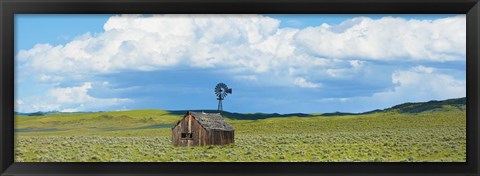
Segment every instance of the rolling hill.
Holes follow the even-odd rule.
[[[17,113],[16,118],[15,128],[17,132],[49,132],[72,131],[108,131],[131,130],[145,129],[168,128],[173,127],[176,122],[181,119],[187,110],[170,111],[156,110],[132,110],[130,111],[96,112],[70,113],[50,112],[43,113],[39,112],[28,114]],[[344,113],[340,112],[319,114],[305,114],[301,113],[283,114],[274,113],[270,114],[262,113],[250,113],[246,114],[223,111],[222,114],[230,122],[234,121],[240,123],[251,121],[273,119],[310,118],[335,117],[360,117],[367,116],[371,117],[383,114],[416,114],[426,112],[459,112],[464,113],[466,109],[466,98],[459,98],[440,101],[434,101],[415,103],[405,103],[381,110],[377,110],[361,113]],[[209,113],[218,112],[214,110],[191,110],[194,111],[201,111]]]
[[[432,101],[417,103],[406,103],[394,106],[390,108],[385,109],[384,111],[395,111],[401,113],[417,113],[433,111],[450,111],[454,110],[465,111],[466,109],[466,99],[465,97],[463,98],[451,99],[440,101]]]
[[[449,111],[453,110],[466,111],[466,97],[462,98],[450,99],[438,101],[434,100],[426,102],[410,102],[401,104],[388,108],[381,110],[379,109],[360,113],[338,112],[326,113],[318,114],[294,113],[285,114],[273,113],[240,113],[224,111],[221,112],[224,116],[234,120],[252,120],[283,117],[305,117],[326,116],[335,116],[356,115],[360,115],[377,113],[384,112],[412,113],[419,113],[431,111]],[[15,115],[20,116],[40,116],[60,114],[61,115],[68,115],[91,114],[96,114],[109,113],[107,112],[84,112],[64,113],[57,111],[50,111],[48,112],[41,112],[27,113],[15,112]],[[217,110],[203,110],[172,110],[162,111],[163,114],[167,113],[176,116],[182,116],[188,111],[193,111],[211,113],[217,113]]]
[[[379,109],[371,111],[360,113],[337,112],[331,113],[326,113],[320,115],[324,116],[333,116],[356,115],[371,114],[375,113],[386,112],[410,113],[420,113],[425,112],[442,111],[440,112],[447,111],[466,111],[466,97],[462,98],[450,99],[439,101],[434,100],[426,102],[406,103],[401,104],[388,108],[381,110]]]

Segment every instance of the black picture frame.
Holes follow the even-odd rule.
[[[2,176],[23,175],[260,175],[264,176],[273,175],[442,175],[479,175],[479,149],[479,97],[480,67],[479,62],[480,46],[480,5],[479,0],[0,0],[1,21],[0,52],[0,77],[2,86],[0,88],[0,172]],[[467,162],[463,163],[327,163],[14,163],[14,25],[14,14],[158,14],[163,14],[242,14],[366,14],[466,14],[467,26],[467,50],[466,54],[467,62]]]

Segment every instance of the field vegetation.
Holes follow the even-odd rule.
[[[428,162],[466,162],[466,117],[465,106],[447,105],[442,104],[439,108],[414,113],[406,112],[395,109],[364,114],[324,116],[320,115],[281,117],[245,120],[226,117],[228,122],[235,128],[235,143],[224,146],[182,147],[174,147],[171,143],[171,127],[184,116],[160,110],[141,110],[110,112],[66,114],[54,114],[39,116],[27,116],[19,115],[15,117],[15,162],[192,162],[197,161],[220,162],[230,161],[237,162]]]

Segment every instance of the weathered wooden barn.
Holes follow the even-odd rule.
[[[190,111],[185,114],[184,118],[177,123],[172,129],[172,142],[174,146],[194,146],[217,145],[222,145],[232,143],[234,142],[234,130],[232,126],[224,120],[224,118],[218,113],[191,112]]]

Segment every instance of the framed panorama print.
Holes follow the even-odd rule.
[[[268,175],[316,175],[320,174],[335,175],[379,174],[384,175],[478,175],[478,68],[479,18],[478,1],[460,1],[446,0],[441,2],[375,1],[220,1],[216,2],[202,1],[54,1],[2,1],[1,90],[2,175],[170,175],[241,174]]]

